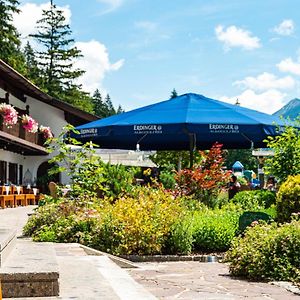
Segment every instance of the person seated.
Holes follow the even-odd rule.
[[[269,190],[270,191],[276,191],[276,182],[274,177],[272,176],[270,176],[267,181],[265,185],[265,189]]]
[[[239,191],[241,186],[240,185],[238,181],[237,180],[237,176],[233,175],[232,175],[230,179],[230,181],[228,187],[228,198],[231,199],[235,196],[235,194]]]

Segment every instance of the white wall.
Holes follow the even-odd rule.
[[[55,136],[58,136],[62,130],[62,129],[67,123],[64,118],[64,112],[61,110],[28,96],[26,103],[23,102],[18,99],[10,94],[9,97],[9,103],[16,107],[21,109],[25,109],[28,104],[29,106],[29,114],[41,125],[50,127]],[[17,163],[23,165],[23,175],[28,168],[35,179],[36,178],[37,170],[40,164],[50,159],[54,155],[52,154],[45,156],[25,156],[14,153],[0,149],[0,160]],[[69,181],[66,175],[62,173],[61,180],[62,184],[67,184]],[[4,97],[6,92],[0,88],[0,97]]]

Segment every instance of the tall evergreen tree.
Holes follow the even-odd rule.
[[[43,72],[42,77],[42,88],[48,92],[51,96],[56,97],[71,103],[76,101],[78,99],[70,99],[68,96],[68,92],[73,96],[76,89],[80,97],[81,87],[75,83],[75,80],[85,72],[79,69],[74,69],[74,61],[81,56],[81,51],[72,45],[74,43],[74,39],[70,38],[71,32],[70,27],[67,23],[62,10],[59,10],[52,2],[48,10],[43,10],[42,18],[37,23],[38,33],[30,35],[34,38],[44,47],[41,51],[37,51],[38,65]]]
[[[34,51],[29,42],[27,42],[26,46],[25,46],[23,51],[24,53],[26,69],[26,77],[31,81],[37,85],[40,86],[41,84],[41,73],[38,67],[38,63],[35,57]]]
[[[119,114],[125,112],[125,110],[123,109],[121,105],[119,105],[117,109],[116,114]]]
[[[102,96],[99,90],[97,89],[96,89],[92,97],[93,103],[94,114],[99,117],[101,118],[105,117],[106,113],[106,109],[104,104],[102,100]]]
[[[178,95],[176,90],[174,89],[176,88],[174,88],[171,93],[170,98],[171,99],[176,98]]]
[[[116,114],[116,112],[115,108],[114,108],[109,94],[107,94],[107,96],[105,98],[105,103],[104,101],[106,108],[107,106],[107,116],[111,116]]]
[[[24,58],[21,51],[20,46],[21,44],[20,40],[19,35],[16,28],[13,24],[13,13],[19,13],[18,4],[19,6],[19,0],[0,0],[0,58],[14,68],[24,74]]]

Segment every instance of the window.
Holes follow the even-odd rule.
[[[17,174],[18,170],[18,165],[15,163],[9,163],[9,173],[8,178],[10,183],[15,184],[17,184],[17,180],[18,178]]]
[[[6,183],[7,181],[7,162],[5,161],[0,161],[0,183],[1,185]]]

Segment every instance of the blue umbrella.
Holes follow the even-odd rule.
[[[198,94],[188,93],[175,98],[157,103],[103,119],[94,121],[75,128],[81,133],[75,136],[79,140],[85,142],[91,140],[103,148],[134,149],[140,148],[142,150],[189,150],[192,152],[195,148],[202,149],[209,149],[214,142],[222,143],[224,148],[231,149],[238,149],[256,147],[265,147],[264,139],[268,136],[273,136],[277,134],[277,125],[284,125],[282,121],[277,117],[249,109],[208,98]]]

